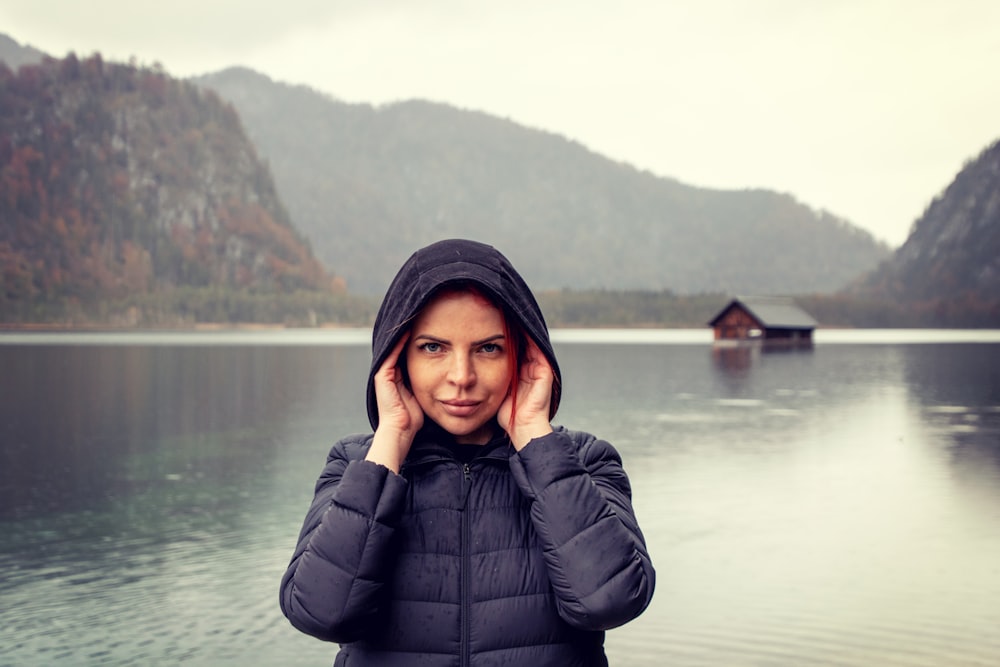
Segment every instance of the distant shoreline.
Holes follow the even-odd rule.
[[[171,326],[167,325],[152,327],[118,325],[107,323],[74,324],[64,323],[0,323],[0,332],[8,331],[21,333],[40,332],[79,332],[83,333],[106,332],[179,332],[244,331],[302,330],[345,329],[364,327],[370,325],[335,323],[325,323],[312,326],[298,326],[279,323],[199,323]]]
[[[118,325],[110,323],[0,323],[0,332],[25,333],[52,333],[56,332],[77,333],[164,333],[207,332],[344,330],[364,328],[371,329],[371,323],[324,323],[310,326],[279,323],[198,323],[179,325],[143,326]],[[653,331],[657,330],[712,331],[707,325],[691,324],[666,325],[657,323],[637,324],[621,324],[608,323],[597,325],[573,324],[550,324],[549,330],[610,331]],[[995,331],[1000,330],[992,327],[968,327],[886,326],[870,327],[820,324],[817,331],[970,331]]]
[[[0,327],[0,347],[48,345],[157,346],[237,346],[246,345],[287,346],[346,345],[368,347],[371,341],[371,326],[352,326],[298,327],[279,325],[232,326],[226,325],[200,325],[193,327],[167,329],[38,327]],[[1000,329],[888,328],[820,328],[815,332],[814,344],[800,349],[806,354],[830,345],[1000,344]],[[715,342],[712,330],[706,327],[550,327],[552,342],[558,345],[695,345],[714,350],[723,350]],[[766,346],[749,344],[728,349],[751,355],[769,351]]]

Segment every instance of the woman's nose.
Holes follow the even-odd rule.
[[[454,354],[452,362],[449,371],[449,381],[459,386],[467,386],[473,384],[475,380],[475,371],[472,361],[467,355],[461,354]]]

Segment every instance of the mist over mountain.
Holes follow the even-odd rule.
[[[346,103],[308,88],[281,83],[246,68],[233,68],[195,79],[232,102],[261,153],[266,157],[294,222],[310,239],[317,255],[356,291],[380,295],[403,260],[417,247],[447,236],[466,236],[492,243],[506,253],[537,289],[665,289],[680,292],[800,293],[834,291],[874,268],[891,251],[872,235],[827,212],[813,210],[788,195],[762,190],[727,191],[697,188],[607,159],[558,135],[531,129],[501,118],[425,101],[408,101],[379,107]]]

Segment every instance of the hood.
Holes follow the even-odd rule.
[[[438,242],[416,251],[401,268],[387,290],[374,324],[372,343],[372,363],[367,384],[367,410],[372,429],[378,428],[378,414],[374,388],[374,375],[402,334],[407,331],[410,323],[438,289],[455,282],[473,283],[502,308],[506,317],[519,324],[549,360],[555,375],[552,395],[550,419],[556,413],[560,398],[561,376],[542,313],[530,289],[505,256],[491,246],[470,240],[453,239]]]

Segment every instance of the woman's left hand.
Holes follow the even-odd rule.
[[[500,407],[497,416],[499,423],[507,432],[516,450],[520,451],[531,440],[552,432],[549,416],[554,374],[549,361],[534,342],[529,338],[525,358],[520,367],[517,382],[517,404],[514,412],[513,394],[509,395]],[[515,411],[514,420],[510,418]]]

